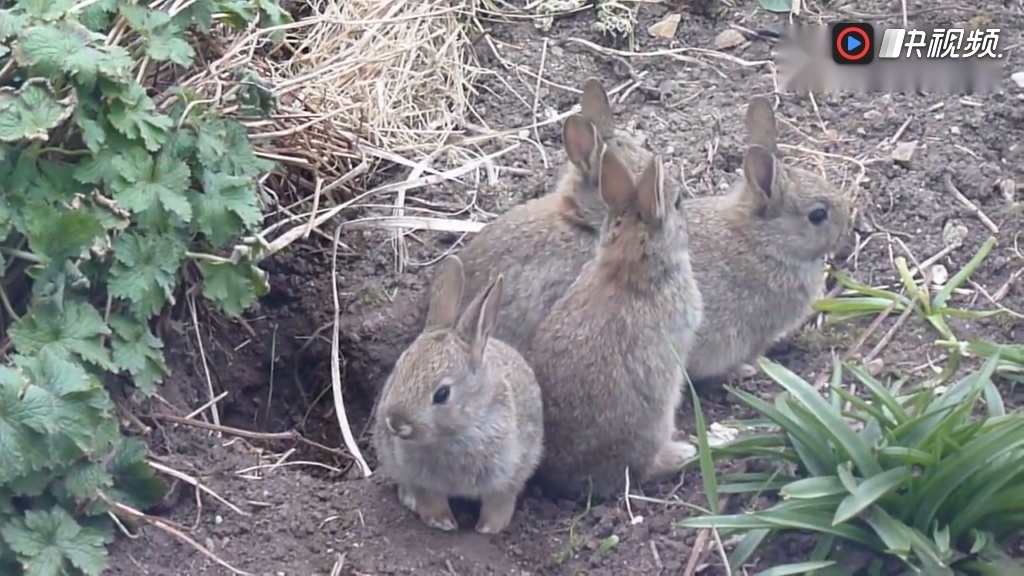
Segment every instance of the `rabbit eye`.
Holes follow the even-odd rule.
[[[809,213],[808,218],[811,224],[815,225],[819,225],[826,221],[828,217],[828,213],[826,209],[822,208],[817,208]]]
[[[446,385],[442,385],[434,392],[432,400],[434,404],[445,404],[448,400],[450,396],[450,386]]]

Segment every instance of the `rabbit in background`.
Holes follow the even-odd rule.
[[[650,154],[637,145],[631,136],[616,129],[608,97],[600,82],[592,78],[584,84],[580,113],[568,117],[563,124],[563,142],[568,161],[552,193],[514,207],[486,226],[458,254],[464,264],[467,293],[476,293],[491,282],[498,273],[506,278],[506,287],[501,312],[494,336],[525,355],[537,327],[556,301],[576,278],[584,263],[593,258],[600,227],[607,211],[598,194],[600,152],[607,146],[623,158],[636,177],[650,158]]]
[[[626,163],[607,147],[600,158],[599,193],[608,210],[596,257],[583,266],[582,271],[541,324],[527,358],[535,372],[543,396],[547,444],[538,475],[545,487],[553,493],[575,498],[588,490],[597,497],[608,497],[624,488],[626,468],[638,479],[659,479],[677,473],[683,462],[697,452],[691,444],[675,440],[675,411],[680,403],[684,364],[702,316],[702,299],[690,267],[687,232],[678,190],[664,188],[661,160],[654,156],[636,183]]]
[[[851,208],[845,196],[816,174],[784,164],[778,157],[778,131],[774,112],[767,98],[757,97],[750,99],[745,117],[749,138],[743,164],[743,177],[728,194],[685,201],[693,270],[704,297],[704,318],[686,366],[689,378],[695,382],[716,382],[732,376],[746,377],[757,371],[749,364],[777,341],[805,322],[812,313],[810,305],[823,292],[826,255],[836,249],[849,226]]]
[[[444,530],[458,529],[447,499],[451,496],[479,499],[482,507],[476,529],[479,533],[498,533],[507,527],[513,516],[517,497],[541,460],[544,436],[541,394],[532,370],[519,353],[493,336],[503,295],[504,279],[501,275],[481,290],[460,315],[464,284],[463,265],[457,256],[446,257],[430,294],[429,308],[424,331],[399,358],[384,388],[374,414],[373,445],[385,475],[397,483],[400,502],[418,514],[427,525]]]

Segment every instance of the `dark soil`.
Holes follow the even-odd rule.
[[[151,418],[153,411],[185,416],[209,401],[208,387],[229,393],[219,404],[221,424],[252,431],[294,431],[332,448],[343,447],[330,394],[330,329],[333,316],[330,249],[310,240],[265,263],[273,289],[241,324],[204,312],[197,327],[186,314],[166,336],[173,375],[159,391],[164,401],[138,412],[131,433],[148,423],[153,454],[167,465],[192,476],[244,512],[244,516],[182,482],[159,514],[235,568],[262,575],[357,574],[681,574],[697,534],[674,526],[704,502],[698,473],[688,473],[679,484],[643,487],[662,503],[622,500],[591,507],[540,498],[531,488],[506,533],[488,538],[467,530],[454,535],[427,528],[399,505],[392,488],[379,479],[363,481],[343,450],[329,451],[302,443],[231,436]],[[893,257],[922,262],[943,249],[943,227],[955,220],[969,230],[964,245],[939,261],[954,275],[991,233],[947,191],[947,178],[999,226],[999,244],[954,304],[982,310],[1024,262],[1013,241],[1024,230],[1019,217],[1006,217],[1007,202],[997,184],[1005,178],[1024,182],[1024,104],[1009,74],[1024,67],[1014,50],[1007,54],[1003,93],[970,96],[895,94],[784,95],[778,112],[785,142],[830,156],[790,149],[790,162],[821,163],[834,182],[849,184],[860,170],[852,158],[868,166],[859,188],[858,249],[840,266],[865,285],[899,287]],[[671,174],[683,174],[694,195],[717,194],[733,181],[742,158],[744,106],[751,95],[772,93],[772,80],[765,66],[746,67],[701,53],[685,53],[706,63],[699,66],[665,57],[609,58],[570,39],[629,49],[591,31],[591,12],[556,21],[553,29],[543,34],[529,24],[492,24],[491,31],[510,70],[491,54],[489,66],[523,94],[532,94],[543,51],[545,63],[538,110],[566,111],[578,101],[574,88],[593,75],[612,87],[634,78],[642,82],[618,107],[618,120],[646,137],[648,148],[664,153]],[[344,388],[348,416],[372,465],[364,429],[376,390],[412,333],[410,307],[428,275],[415,265],[397,274],[386,234],[370,232],[346,238],[353,251],[338,262],[344,313],[341,326]],[[735,5],[705,6],[642,4],[634,51],[643,52],[688,46],[711,49],[716,35],[733,24],[756,30],[781,28],[787,18],[758,9],[756,0],[736,0]],[[228,574],[227,570],[170,534],[149,525],[138,539],[120,538],[113,544],[111,574]],[[532,175],[502,174],[500,186],[481,190],[479,201],[492,214],[545,191],[562,160],[559,124],[540,129],[540,138],[554,164],[546,169],[535,147],[524,145],[499,163],[529,169]],[[811,382],[830,369],[831,354],[847,350],[868,325],[866,321],[807,328],[780,346],[776,359]],[[987,1],[982,8],[940,7],[914,0],[907,3],[911,28],[957,25],[983,12],[1002,29],[1004,47],[1020,44],[1024,21],[1020,4]],[[920,373],[942,356],[934,330],[913,317],[878,354],[887,372]],[[494,130],[518,128],[533,123],[533,111],[492,76],[485,78],[476,109]],[[1007,315],[998,321],[956,323],[959,337],[1011,342],[1024,340],[1024,322]],[[410,261],[433,261],[454,239],[421,231],[409,237]],[[877,24],[899,25],[899,3],[866,0],[855,7]],[[710,393],[701,401],[709,423],[745,416],[720,393]],[[646,30],[672,9],[683,10],[675,41],[653,38]],[[809,551],[806,541],[784,541],[761,565],[800,560]],[[894,164],[889,155],[898,132],[900,141],[917,141],[919,146],[908,165]],[[756,40],[730,54],[748,61],[769,59],[769,41]],[[1008,285],[999,303],[1015,311],[1024,310],[1024,283]],[[769,400],[778,390],[761,376],[741,385]],[[433,189],[433,204],[460,207],[448,190]],[[893,316],[867,339],[861,351],[871,350],[895,320]],[[711,554],[701,575],[723,574],[718,557]],[[680,425],[693,433],[693,410],[684,409]],[[1009,406],[1019,406],[1023,398],[1007,386]],[[845,20],[862,20],[845,1]]]

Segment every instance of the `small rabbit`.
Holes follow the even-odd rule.
[[[427,525],[444,530],[458,529],[447,500],[450,496],[480,499],[482,504],[476,530],[481,533],[499,533],[511,522],[517,497],[538,465],[543,453],[543,420],[541,394],[532,370],[520,354],[492,335],[501,305],[504,281],[501,274],[474,298],[460,316],[464,282],[462,262],[457,256],[446,257],[432,289],[425,329],[398,360],[384,388],[374,415],[373,445],[385,475],[397,483],[400,502],[417,513]]]
[[[849,225],[850,207],[844,196],[816,174],[783,164],[777,156],[777,124],[771,104],[763,96],[750,99],[745,117],[750,142],[743,161],[743,178],[728,194],[685,201],[693,270],[704,297],[704,318],[686,368],[691,381],[702,383],[715,382],[731,376],[748,376],[756,370],[748,363],[766,352],[774,342],[802,324],[811,314],[810,304],[822,294],[826,254],[837,248]]]
[[[553,193],[514,207],[479,232],[458,254],[465,265],[467,293],[476,293],[491,282],[498,273],[505,276],[508,288],[504,296],[503,307],[494,336],[525,355],[538,325],[558,299],[575,279],[584,263],[593,257],[600,227],[606,212],[597,192],[600,154],[605,146],[617,151],[638,174],[651,155],[635,144],[630,135],[616,131],[607,95],[598,80],[591,79],[584,83],[580,114],[568,117],[563,125],[563,142],[569,160]]]
[[[675,411],[682,400],[680,384],[686,359],[702,316],[702,299],[691,270],[686,226],[677,190],[665,190],[660,157],[654,156],[636,184],[625,164],[609,149],[601,156],[600,193],[608,212],[596,258],[586,263],[575,281],[540,326],[527,358],[534,370],[544,398],[546,449],[537,477],[553,493],[575,498],[590,489],[592,495],[605,498],[624,488],[626,467],[637,478],[660,479],[678,471],[683,462],[697,453],[693,445],[675,440]]]

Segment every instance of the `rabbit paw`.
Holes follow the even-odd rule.
[[[693,444],[683,441],[669,441],[663,445],[657,454],[649,472],[649,476],[658,479],[672,477],[678,474],[684,462],[697,455],[697,449]]]
[[[397,490],[399,499],[402,504],[409,509],[415,512],[418,510],[417,503],[413,490],[403,485],[399,485]]]
[[[739,380],[743,380],[751,378],[758,374],[758,369],[749,363],[743,363],[736,367],[733,372],[733,377]]]
[[[482,498],[480,516],[476,528],[477,532],[483,534],[495,534],[504,530],[510,523],[513,516],[516,500],[516,493],[500,493],[487,495]]]
[[[448,498],[445,494],[420,488],[399,485],[398,496],[403,505],[417,513],[422,521],[428,526],[446,531],[453,531],[459,528],[450,508]]]

